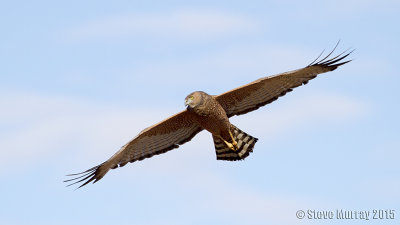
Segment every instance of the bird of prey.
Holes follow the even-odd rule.
[[[64,182],[74,181],[70,185],[83,182],[78,188],[92,182],[97,182],[111,169],[122,167],[128,163],[148,158],[172,150],[189,141],[202,130],[206,130],[212,134],[217,160],[226,160],[233,161],[245,159],[253,149],[258,139],[244,132],[229,122],[230,117],[247,113],[272,102],[299,86],[305,84],[319,74],[335,70],[340,66],[352,60],[343,61],[354,51],[345,51],[335,57],[329,58],[338,45],[325,57],[319,60],[323,52],[314,61],[304,68],[258,79],[258,80],[219,95],[210,95],[201,91],[197,91],[190,94],[185,98],[186,109],[152,126],[145,129],[107,160],[99,165],[80,173],[67,175],[75,177]]]

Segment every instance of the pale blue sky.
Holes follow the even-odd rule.
[[[395,209],[396,220],[369,220],[367,224],[400,224],[400,196],[399,81],[398,66],[400,49],[399,40],[400,5],[398,1],[340,0],[336,1],[98,1],[3,1],[0,8],[0,147],[1,151],[0,224],[14,225],[37,224],[133,224],[144,225],[169,224],[363,224],[363,221],[298,220],[294,214],[301,209],[335,210],[340,209],[356,210]],[[81,171],[103,162],[143,129],[183,109],[185,95],[195,90],[218,94],[265,76],[307,66],[323,49],[330,50],[340,38],[339,52],[350,47],[357,49],[352,56],[355,60],[333,72],[325,74],[269,105],[249,114],[232,118],[231,122],[259,139],[253,153],[243,162],[216,161],[210,134],[203,132],[177,150],[111,171],[99,182],[76,191],[64,187],[64,174]]]

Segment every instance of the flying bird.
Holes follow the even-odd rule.
[[[236,115],[241,115],[257,109],[276,100],[293,89],[305,84],[319,74],[334,70],[352,60],[345,60],[353,51],[345,51],[335,57],[329,58],[338,46],[339,41],[335,47],[328,55],[321,59],[323,52],[311,63],[304,68],[258,79],[258,80],[219,95],[210,95],[202,91],[196,91],[188,95],[185,99],[186,109],[152,126],[145,129],[107,160],[99,165],[80,173],[67,175],[75,177],[64,182],[74,182],[67,186],[82,182],[79,188],[91,182],[96,183],[111,169],[122,167],[128,163],[142,160],[172,150],[189,141],[202,130],[206,130],[212,134],[217,160],[227,160],[231,161],[242,160],[251,153],[258,139],[246,133],[230,123],[229,118]]]

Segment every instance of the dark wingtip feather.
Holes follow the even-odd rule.
[[[332,51],[326,56],[322,59],[315,64],[317,64],[322,62],[328,58],[330,56],[331,56],[338,46],[340,42],[340,39],[336,44]]]
[[[325,60],[326,59],[335,51],[339,44],[341,40],[339,39],[332,51],[326,56],[319,61],[317,63],[317,61],[322,55],[325,51],[325,49],[319,54],[317,58],[312,61],[307,67],[311,66],[315,64],[317,64]]]
[[[99,166],[94,166],[96,167],[93,167],[89,169],[79,173],[72,174],[68,174],[65,176],[74,176],[84,174],[89,172],[97,168]]]
[[[331,58],[329,58],[334,52],[338,46],[340,42],[340,40],[339,40],[331,52],[326,56],[325,57],[318,61],[318,59],[322,56],[320,55],[310,64],[306,67],[319,66],[326,67],[332,69],[330,70],[334,70],[338,67],[352,61],[353,60],[348,60],[343,62],[341,62],[356,50],[354,49],[351,50],[349,49]]]
[[[68,187],[81,182],[85,182],[78,187],[79,188],[75,188],[78,189],[86,185],[92,181],[94,180],[93,184],[102,178],[102,176],[100,177],[99,173],[99,169],[101,165],[99,165],[80,173],[71,174],[65,175],[68,176],[78,176],[71,179],[64,180],[63,182],[74,182],[69,184],[65,187]]]
[[[322,55],[325,51],[325,48],[318,56],[318,57],[311,62],[308,66],[310,66],[316,62]]]

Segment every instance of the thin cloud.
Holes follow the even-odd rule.
[[[87,40],[144,37],[157,37],[192,38],[218,38],[216,37],[237,33],[255,31],[257,26],[256,22],[247,17],[230,13],[211,11],[193,11],[188,10],[184,11],[178,11],[166,13],[146,13],[148,14],[139,13],[121,16],[102,18],[84,23],[66,31],[67,39],[80,41]]]
[[[306,205],[310,206],[321,204],[320,202],[309,198],[305,200],[300,197],[288,196],[283,196],[277,193],[265,193],[265,191],[255,189],[236,180],[229,180],[228,178],[216,175],[217,168],[212,168],[215,170],[207,170],[194,175],[192,179],[184,181],[177,179],[179,183],[182,183],[184,187],[192,189],[194,188],[198,190],[200,200],[198,201],[200,210],[209,213],[218,212],[218,215],[226,218],[235,224],[242,224],[238,221],[245,221],[249,224],[265,224],[265,221],[274,222],[281,224],[292,224],[296,221],[296,217],[287,215],[295,215],[296,210],[301,209],[301,206]]]

